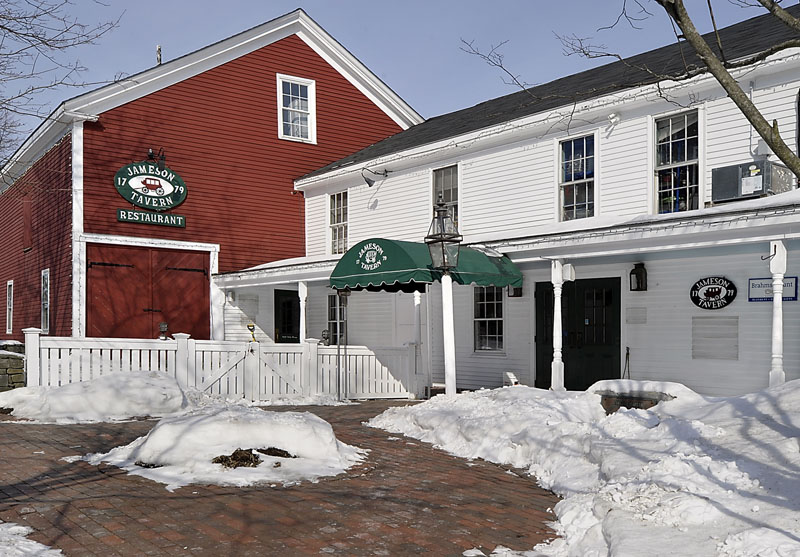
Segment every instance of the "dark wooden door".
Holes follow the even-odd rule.
[[[185,252],[170,250],[152,250],[151,255],[153,279],[153,308],[159,312],[153,312],[156,331],[160,322],[166,322],[170,333],[189,333],[193,339],[208,339],[210,326],[209,301],[209,258],[206,252]]]
[[[152,321],[152,315],[141,310],[146,307],[150,307],[152,301],[151,292],[149,248],[129,247],[121,248],[114,246],[89,244],[87,248],[87,306],[86,311],[87,321],[86,336],[103,337],[153,338]]]
[[[196,339],[208,339],[210,331],[208,254],[203,252],[188,252],[140,247],[90,244],[87,248],[87,336],[123,338],[156,338],[159,334],[159,324],[166,321],[169,333],[186,332]]]
[[[274,312],[275,342],[282,343],[300,343],[300,305],[297,291],[275,290],[274,295]]]
[[[585,279],[564,283],[562,295],[562,354],[565,370],[564,375],[565,387],[569,390],[584,390],[599,380],[620,378],[620,278],[602,279]],[[551,365],[553,353],[552,327],[553,323],[553,288],[551,283],[536,283],[535,295],[536,307],[536,387],[548,389],[551,385]]]

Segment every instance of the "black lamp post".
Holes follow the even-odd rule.
[[[443,271],[445,274],[457,266],[460,250],[460,244],[463,240],[450,214],[448,207],[440,200],[435,207],[435,213],[425,240],[430,253],[433,268]]]

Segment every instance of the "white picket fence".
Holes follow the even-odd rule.
[[[416,362],[415,346],[378,348],[359,346],[321,346],[314,342],[295,344],[264,344],[256,342],[193,340],[186,334],[176,333],[168,340],[58,337],[41,336],[41,329],[24,329],[27,385],[57,386],[91,379],[111,373],[144,370],[162,371],[174,377],[181,385],[213,393],[257,402],[280,398],[304,397],[314,395],[331,395],[341,399],[410,398],[421,396],[424,386],[415,372]]]

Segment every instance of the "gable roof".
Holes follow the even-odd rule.
[[[592,99],[623,90],[655,83],[671,75],[680,75],[684,70],[683,60],[701,67],[705,67],[689,43],[681,42],[656,49],[631,57],[487,101],[474,106],[432,118],[305,175],[300,180],[321,175],[334,170],[366,162],[382,156],[434,143],[575,103]],[[798,39],[798,34],[769,13],[721,29],[719,32],[727,60],[741,59],[790,39]],[[716,50],[717,40],[712,32],[702,36]],[[800,17],[800,4],[785,9],[796,17]]]
[[[7,182],[11,182],[56,141],[68,132],[73,121],[97,120],[97,115],[204,72],[295,34],[400,126],[405,129],[424,120],[418,113],[302,10],[299,9],[170,61],[67,100],[60,104],[23,143],[0,172]],[[0,193],[5,186],[0,185]]]

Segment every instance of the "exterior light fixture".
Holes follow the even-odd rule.
[[[630,273],[630,291],[647,291],[647,272],[644,263],[636,263]]]
[[[375,179],[365,176],[364,172],[366,171],[373,175],[381,177],[388,177],[389,171],[385,169],[381,172],[374,171],[364,166],[361,171],[361,175],[368,187],[372,187],[375,183]]]
[[[158,153],[155,153],[151,147],[148,151],[148,160],[152,161],[157,163],[159,170],[164,170],[166,167],[166,158],[165,153],[163,148],[159,149]]]
[[[450,274],[451,270],[457,267],[460,253],[460,244],[463,238],[459,233],[448,208],[440,198],[434,209],[434,215],[425,241],[429,250],[433,268],[442,272],[441,282],[442,290],[442,314],[445,384],[445,396],[453,396],[457,393],[455,330],[454,319],[452,286],[453,280]]]
[[[160,333],[158,338],[160,339],[158,340],[167,340],[168,323],[166,322],[160,322],[159,325],[159,329]]]
[[[460,252],[460,244],[463,240],[450,214],[448,207],[440,200],[435,207],[435,213],[425,240],[429,250],[433,268],[447,273],[457,266]]]

